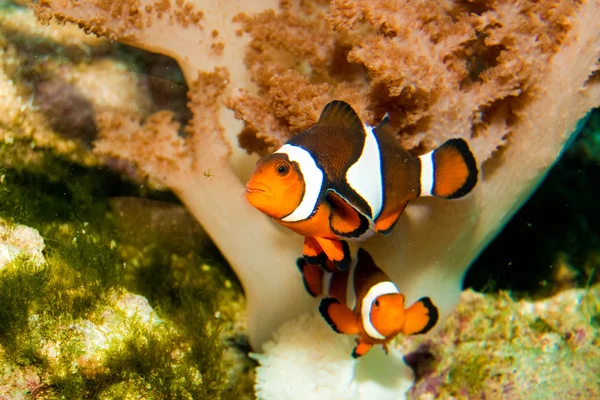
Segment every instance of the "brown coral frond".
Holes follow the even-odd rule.
[[[330,85],[326,83],[318,84],[310,83],[309,79],[304,77],[295,71],[289,70],[282,75],[274,76],[271,81],[272,86],[269,92],[270,98],[272,99],[271,106],[276,117],[287,121],[289,125],[289,130],[292,134],[297,133],[306,129],[317,122],[321,110],[328,100],[323,98],[327,95],[330,89]]]
[[[35,8],[36,14],[41,21],[48,21],[52,18],[62,21],[67,21],[76,23],[85,30],[99,35],[121,40],[131,36],[135,31],[143,28],[145,21],[139,9],[141,4],[139,0],[121,0],[117,1],[95,0],[84,2],[73,0],[40,0]]]
[[[265,155],[276,150],[284,142],[288,140],[289,136],[289,131],[273,114],[270,109],[269,104],[265,99],[249,95],[246,91],[239,91],[238,93],[230,97],[226,101],[226,106],[234,110],[236,118],[244,122],[244,127],[242,131],[238,136],[240,146],[245,149],[250,153],[254,152],[260,155]]]
[[[327,80],[327,72],[330,67],[335,37],[322,17],[323,12],[312,11],[315,15],[298,15],[302,8],[286,5],[285,9],[277,14],[272,9],[253,16],[240,15],[236,18],[242,23],[244,31],[252,37],[245,59],[246,65],[251,72],[252,79],[262,86],[268,86],[270,78],[276,73],[286,69],[299,67],[298,62],[304,63],[306,75],[322,80]],[[265,72],[264,67],[270,63],[280,66]]]
[[[195,164],[208,161],[226,164],[231,150],[224,137],[224,128],[220,121],[220,115],[222,108],[222,98],[229,84],[229,73],[226,68],[218,67],[212,72],[200,72],[196,80],[191,83],[188,95],[189,100],[188,107],[192,113],[192,118],[185,130],[189,138],[190,145],[193,150]],[[194,165],[195,170],[199,165]]]
[[[245,18],[246,30],[253,38],[247,56],[247,64],[261,90],[251,101],[248,94],[227,103],[245,123],[242,144],[254,150],[268,151],[296,132],[313,123],[322,106],[328,101],[343,95],[349,96],[365,121],[375,123],[385,112],[389,113],[404,146],[423,150],[456,136],[477,139],[482,162],[499,147],[505,145],[511,122],[520,117],[512,112],[517,97],[521,103],[540,92],[548,64],[557,50],[563,45],[572,23],[572,18],[580,3],[576,1],[541,0],[534,3],[516,0],[455,2],[449,1],[333,0],[325,17],[329,27],[311,21],[316,12],[303,14],[303,10],[289,0],[281,13],[269,12],[258,18]],[[345,76],[327,63],[328,57],[347,60],[345,67],[354,66],[352,75]],[[337,89],[350,86],[353,94]]]
[[[173,178],[190,170],[191,161],[185,141],[178,133],[180,125],[174,120],[174,113],[167,111],[161,111],[152,115],[143,123],[127,114],[116,115],[112,113],[103,113],[96,118],[100,133],[100,139],[95,142],[95,152],[106,156],[114,157],[132,162],[144,176],[158,179],[164,184],[170,187],[176,187],[177,185]]]
[[[131,39],[145,28],[149,28],[158,20],[164,20],[171,25],[175,23],[184,28],[193,25],[201,28],[200,22],[204,16],[202,11],[196,9],[193,3],[181,1],[172,3],[167,0],[157,0],[153,2],[145,0],[89,0],[85,1],[69,0],[40,0],[35,8],[36,14],[41,21],[48,21],[52,18],[62,21],[67,21],[77,23],[88,32],[92,32],[100,36],[105,36],[118,40],[124,40]]]
[[[334,99],[339,99],[351,103],[360,116],[368,121],[373,120],[373,113],[367,110],[368,100],[366,86],[358,83],[343,82],[334,87],[326,83],[313,83],[306,77],[294,70],[288,70],[280,75],[276,75],[271,78],[267,97],[261,97],[251,96],[247,91],[241,91],[227,99],[226,105],[234,111],[237,119],[244,121],[244,128],[239,137],[240,145],[250,152],[256,152],[262,155],[275,150],[294,135],[305,130],[316,123],[323,108],[328,102]]]

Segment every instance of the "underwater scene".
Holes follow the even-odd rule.
[[[600,399],[600,0],[446,0],[202,0],[0,0],[0,399],[262,399],[267,400]]]

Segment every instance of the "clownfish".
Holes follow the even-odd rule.
[[[467,143],[462,139],[450,139],[435,150],[418,157],[412,155],[399,144],[387,116],[374,128],[363,123],[350,105],[342,101],[332,101],[325,106],[316,125],[290,139],[274,153],[259,160],[246,186],[245,195],[250,204],[282,225],[305,237],[303,254],[308,264],[318,264],[329,258],[339,270],[347,269],[351,261],[347,240],[363,241],[376,233],[389,234],[409,201],[420,196],[435,196],[450,199],[461,197],[470,192],[477,182],[478,171],[475,159]]]
[[[333,330],[341,334],[358,335],[357,344],[352,353],[354,358],[364,355],[376,344],[381,344],[387,354],[387,343],[400,333],[407,335],[423,334],[431,330],[438,321],[439,314],[438,310],[429,297],[423,297],[405,310],[405,297],[387,275],[376,266],[372,257],[368,252],[360,248],[357,255],[357,261],[346,271],[328,272],[319,266],[306,263],[305,258],[299,258],[297,262],[306,290],[314,297],[326,296],[321,301],[319,308],[320,313]]]

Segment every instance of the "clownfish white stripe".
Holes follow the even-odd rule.
[[[378,217],[382,209],[383,203],[383,189],[381,165],[381,156],[379,146],[372,127],[364,125],[365,139],[361,155],[353,165],[349,167],[346,173],[346,181],[351,188],[365,200],[371,209],[371,213],[370,218],[374,220]]]
[[[288,144],[284,144],[276,153],[283,153],[287,155],[290,162],[295,162],[297,163],[303,178],[305,187],[304,193],[300,203],[293,212],[282,219],[282,221],[289,222],[296,222],[309,218],[315,209],[321,192],[324,175],[322,171],[317,165],[314,159],[308,151],[300,147]]]
[[[362,300],[361,309],[361,318],[365,332],[371,337],[375,339],[384,340],[385,336],[381,335],[372,324],[370,316],[373,303],[377,297],[388,294],[399,293],[399,291],[394,283],[390,281],[384,281],[378,283],[370,288],[369,290]]]
[[[356,303],[356,296],[355,281],[354,277],[358,263],[358,257],[354,257],[354,259],[350,267],[348,278],[348,281],[346,287],[346,304],[349,309],[354,310]]]
[[[434,182],[434,176],[433,151],[420,156],[419,157],[421,165],[420,184],[421,187],[420,196],[429,196],[432,194]]]

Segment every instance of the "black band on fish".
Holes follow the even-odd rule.
[[[338,269],[338,270],[343,271],[347,270],[350,267],[351,263],[351,255],[348,243],[342,239],[341,243],[343,255],[343,258],[339,260],[331,260]]]
[[[338,333],[343,333],[337,327],[335,323],[330,316],[329,311],[329,307],[334,304],[342,304],[338,300],[334,298],[329,297],[324,299],[320,302],[319,311],[321,315],[333,330]]]
[[[475,159],[467,143],[464,139],[459,138],[457,139],[450,139],[437,149],[433,151],[432,157],[434,177],[431,195],[448,199],[453,199],[462,197],[469,193],[477,183],[478,175],[478,171]]]
[[[414,334],[422,334],[426,333],[432,329],[436,324],[439,318],[439,313],[437,307],[433,303],[429,297],[423,297],[417,301],[421,302],[425,308],[427,308],[428,312],[429,319],[425,327],[419,331]]]

